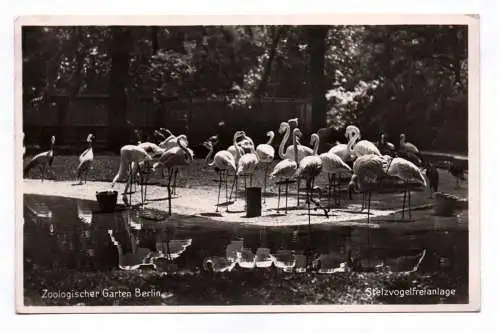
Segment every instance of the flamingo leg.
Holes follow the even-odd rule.
[[[236,183],[235,188],[235,201],[237,200],[238,194],[238,177],[235,173],[235,185]]]
[[[266,202],[266,198],[265,193],[266,195],[267,179],[268,169],[269,165],[266,165],[264,172],[264,187],[263,196],[263,200],[264,204]]]
[[[174,168],[173,179],[172,193],[175,197],[176,193],[176,186],[178,171],[179,171],[178,168]]]
[[[227,170],[225,170],[223,171],[224,175],[225,190],[226,200],[226,212],[229,212],[229,208],[228,187],[228,175]]]
[[[332,207],[331,206],[332,190],[332,174],[329,173],[328,176],[328,208]]]
[[[168,216],[171,216],[171,200],[172,198],[171,183],[173,173],[173,169],[171,167],[168,172],[168,180],[167,184],[168,198]]]
[[[229,201],[231,201],[233,193],[233,190],[235,186],[236,182],[236,175],[234,175],[233,178],[233,180],[231,188],[229,197]],[[235,196],[236,198],[236,195]]]
[[[222,181],[221,171],[219,171],[218,174],[219,178],[218,187],[218,198],[216,208],[216,212],[220,211],[219,210],[220,197]]]
[[[408,190],[408,211],[409,219],[411,219],[411,190]]]
[[[285,188],[285,214],[287,214],[288,204],[288,185],[289,187],[288,181],[286,181]]]
[[[370,223],[370,216],[371,200],[371,189],[368,193],[368,206],[367,213],[368,219],[368,223]]]
[[[281,188],[281,181],[279,181],[278,184],[278,196],[277,211],[279,214],[280,204]]]
[[[41,181],[43,182],[45,178],[46,167],[44,163],[41,167]]]
[[[404,220],[404,215],[406,200],[406,196],[407,192],[405,189],[404,194],[403,202],[402,213],[402,220]]]
[[[335,174],[333,174],[333,184],[334,190],[335,204],[337,207],[340,206],[340,183],[337,179]]]
[[[307,198],[308,214],[308,224],[310,228],[311,218],[310,205],[311,199],[310,201],[311,193],[311,185],[310,180],[306,180],[306,194]]]
[[[301,206],[300,205],[300,196],[299,198],[300,192],[300,177],[297,177],[297,207]]]

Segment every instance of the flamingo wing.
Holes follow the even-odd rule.
[[[261,162],[270,162],[274,159],[275,153],[275,151],[273,147],[267,144],[259,144],[256,149],[256,153],[257,153]]]
[[[276,165],[271,173],[270,177],[272,178],[279,177],[284,177],[284,178],[293,176],[295,173],[297,169],[297,164],[293,161],[288,159],[284,159],[277,164]]]

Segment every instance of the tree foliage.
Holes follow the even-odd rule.
[[[459,26],[215,26],[157,27],[145,26],[123,27],[97,26],[23,27],[23,87],[25,112],[30,112],[34,105],[33,100],[43,100],[43,96],[58,94],[74,95],[82,93],[119,95],[123,90],[122,101],[129,97],[150,97],[160,105],[162,100],[194,98],[223,99],[229,107],[251,109],[261,97],[277,97],[311,99],[313,106],[314,129],[325,124],[341,131],[347,124],[357,124],[362,130],[363,136],[375,140],[382,130],[395,140],[401,131],[423,148],[467,150],[467,55],[467,26]],[[126,34],[127,45],[116,44],[117,29]],[[116,70],[117,56],[126,52],[126,64],[122,62]],[[123,51],[115,51],[121,45]]]

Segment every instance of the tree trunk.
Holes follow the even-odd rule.
[[[126,89],[127,85],[130,53],[132,43],[130,29],[121,27],[112,27],[111,56],[111,66],[109,82],[109,104],[108,108],[109,116],[109,130],[108,145],[110,149],[117,150],[125,144],[130,143],[130,134],[126,126],[126,118],[127,96]]]
[[[325,89],[324,66],[324,59],[326,51],[326,39],[328,31],[328,27],[324,26],[315,26],[309,28],[310,67],[310,82],[312,105],[312,112],[311,129],[318,129],[326,126],[326,106]]]
[[[272,66],[276,53],[278,44],[280,40],[282,35],[285,31],[287,27],[278,27],[273,35],[273,39],[269,49],[269,58],[264,68],[262,78],[254,94],[254,100],[258,100],[263,92],[265,91],[270,74],[271,74]]]

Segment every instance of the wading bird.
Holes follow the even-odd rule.
[[[171,186],[173,173],[176,168],[190,164],[193,159],[193,155],[191,151],[187,148],[186,141],[179,136],[176,140],[178,145],[164,152],[158,160],[153,166],[153,171],[160,167],[160,166],[168,169],[168,178],[167,185],[169,206],[168,215],[171,216],[171,207],[172,191]]]
[[[297,171],[297,176],[306,180],[306,187],[308,210],[309,224],[310,222],[310,202],[313,201],[312,194],[316,177],[321,173],[323,167],[322,163],[322,159],[318,155],[319,143],[319,135],[315,133],[311,135],[311,140],[310,144],[314,146],[313,155],[304,157],[299,163]],[[319,203],[315,205],[319,206]]]
[[[381,154],[379,150],[374,143],[367,140],[358,141],[361,137],[360,129],[355,126],[350,125],[346,129],[346,136],[350,138],[347,147],[348,151],[353,159],[357,158],[361,156],[369,154],[373,154],[381,156]]]
[[[388,164],[386,174],[389,176],[396,177],[404,181],[405,185],[405,189],[403,201],[402,216],[402,220],[404,217],[406,198],[408,197],[408,215],[411,220],[411,190],[410,186],[415,185],[423,186],[424,188],[428,185],[421,170],[413,163],[403,158],[397,157],[394,158],[388,158]]]
[[[381,156],[374,154],[368,154],[359,157],[354,161],[353,166],[351,179],[348,185],[348,188],[350,192],[356,187],[363,193],[362,206],[361,210],[363,211],[365,207],[365,201],[367,200],[367,220],[369,224],[370,219],[371,197],[372,189],[378,182],[380,178],[386,176],[387,159]],[[367,194],[368,198],[366,198]]]
[[[253,175],[259,162],[259,158],[256,152],[254,147],[253,140],[245,135],[245,132],[242,132],[243,138],[249,142],[250,153],[246,153],[240,157],[237,166],[237,177],[243,176],[245,180],[245,189],[247,188],[247,184],[246,177],[250,175],[250,186],[252,186]]]
[[[328,201],[330,208],[332,193],[333,189],[333,195],[335,198],[335,204],[340,206],[340,182],[337,181],[337,175],[345,172],[350,174],[352,171],[351,167],[344,162],[341,157],[329,151],[320,155],[324,172],[328,174]]]
[[[83,179],[86,184],[88,173],[92,169],[92,165],[94,157],[92,144],[95,137],[91,132],[87,138],[88,148],[84,151],[82,153],[79,157],[79,164],[76,171],[76,179],[80,185],[83,184]]]
[[[26,177],[28,176],[29,172],[33,167],[38,166],[41,171],[41,182],[46,178],[46,174],[51,166],[53,162],[54,158],[54,152],[55,136],[52,136],[50,140],[50,150],[40,153],[33,157],[23,169],[23,176]]]
[[[424,160],[419,149],[413,144],[409,142],[406,142],[406,136],[404,133],[400,134],[400,139],[398,151],[398,155],[403,158],[417,165],[422,165]]]
[[[297,146],[296,148],[292,145],[288,146],[284,154],[285,158],[294,161],[296,155],[298,164],[304,157],[313,155],[313,150],[307,146],[301,145],[299,140],[300,139],[296,138],[296,142]],[[285,133],[283,138],[280,144],[279,150],[283,152],[285,144],[288,140],[290,133],[290,125],[285,122],[280,123],[279,134]],[[300,203],[299,194],[300,196],[300,182],[301,184],[300,178],[297,178],[297,207]]]
[[[298,154],[294,154],[296,158],[292,160],[286,158],[283,151],[282,145],[278,152],[279,155],[282,159],[274,168],[270,176],[271,179],[275,178],[279,178],[278,185],[278,204],[277,211],[279,212],[280,205],[281,187],[282,183],[285,183],[285,213],[287,212],[288,204],[288,186],[291,178],[295,176],[297,170],[298,164]],[[293,131],[292,137],[293,147],[297,150],[297,136],[301,135],[300,131],[297,127]]]
[[[273,140],[275,135],[273,131],[267,131],[266,136],[270,139],[264,144],[259,144],[256,149],[257,154],[259,158],[260,163],[265,164],[264,169],[264,190],[263,194],[264,198],[265,203],[265,196],[267,184],[267,177],[268,173],[269,165],[273,162],[275,154],[275,150],[271,144]]]
[[[226,202],[230,201],[229,200],[228,195],[228,188],[227,183],[228,171],[235,175],[236,171],[236,166],[235,162],[234,157],[231,153],[226,150],[222,150],[217,152],[214,156],[212,162],[209,162],[212,155],[214,151],[214,145],[211,141],[207,140],[203,144],[209,151],[205,159],[205,161],[209,166],[214,168],[219,177],[218,196],[216,208],[216,212],[220,211],[219,210],[220,196],[222,184],[222,180],[224,180],[226,196]],[[228,206],[226,206],[226,211],[228,211]],[[234,187],[234,181],[233,184]]]
[[[390,142],[388,142],[384,133],[382,133],[379,140],[376,144],[377,147],[382,155],[386,155],[393,156],[395,152],[395,145]]]
[[[140,162],[145,161],[152,161],[152,157],[143,149],[135,145],[124,145],[120,150],[120,164],[119,169],[117,173],[112,182],[111,187],[113,188],[118,180],[124,176],[128,173],[127,178],[126,185],[122,195],[123,200],[126,205],[131,204],[131,191],[128,191],[130,186],[132,182],[133,175],[136,174]],[[127,200],[126,194],[130,195],[130,200]]]

